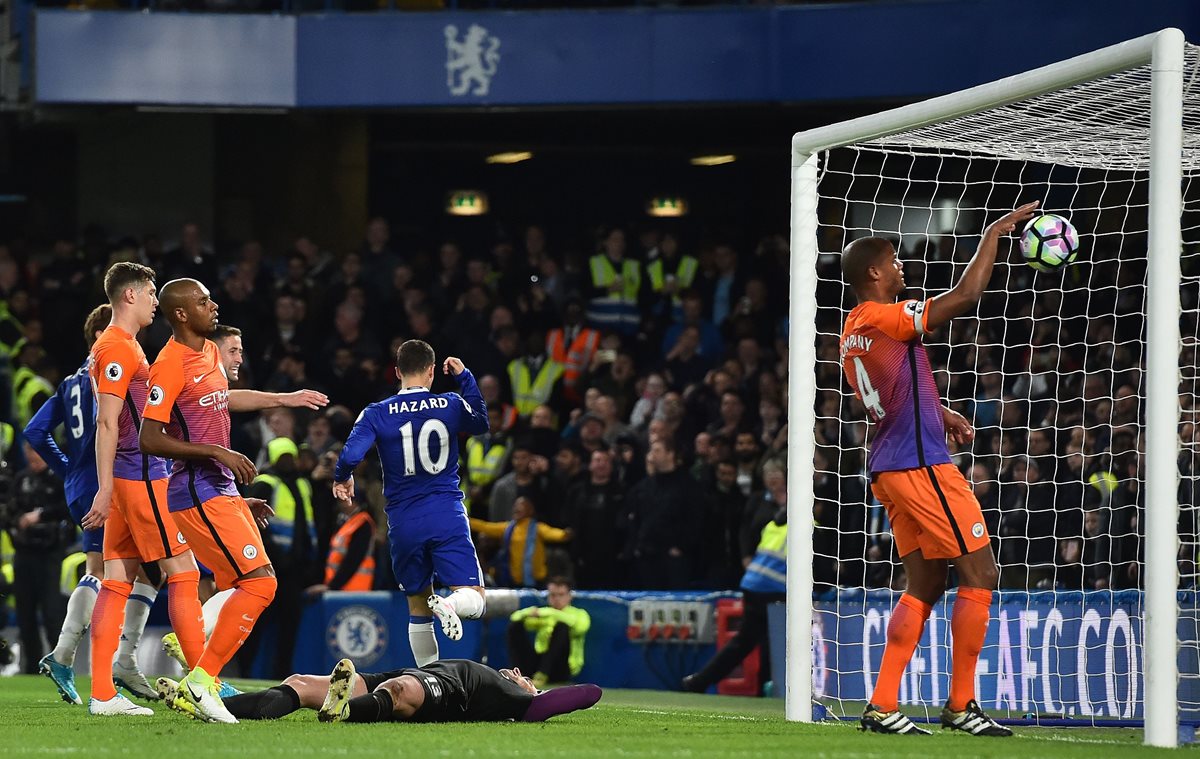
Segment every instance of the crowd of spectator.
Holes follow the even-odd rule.
[[[211,287],[222,324],[239,328],[244,352],[234,385],[284,392],[308,387],[328,393],[332,405],[320,413],[275,409],[234,418],[232,444],[269,472],[279,473],[269,443],[282,437],[295,442],[297,473],[311,484],[316,555],[302,581],[321,589],[325,555],[340,514],[330,494],[331,462],[360,409],[395,392],[394,354],[403,339],[422,338],[441,356],[456,355],[475,373],[489,407],[490,431],[462,443],[461,477],[482,560],[494,582],[535,587],[557,573],[575,578],[580,588],[734,588],[765,524],[786,499],[782,464],[786,445],[786,243],[771,236],[745,252],[723,242],[688,247],[673,233],[649,225],[635,231],[614,227],[596,232],[593,251],[573,254],[558,250],[540,225],[530,225],[480,251],[447,240],[426,254],[393,241],[386,220],[369,221],[360,247],[336,255],[299,236],[288,251],[273,255],[253,240],[215,253],[194,223],[185,225],[173,243],[152,236],[110,242],[95,234],[80,244],[60,240],[47,254],[0,247],[0,330],[12,328],[13,384],[51,388],[85,358],[80,327],[88,310],[103,300],[98,286],[105,268],[116,260],[137,260],[156,269],[160,281],[192,276]],[[359,475],[366,506],[385,530],[377,464],[370,456]],[[170,335],[161,318],[140,335],[151,359]],[[40,398],[35,391],[7,412],[18,431]],[[389,587],[390,561],[379,555],[376,587]],[[527,570],[524,549],[524,540],[537,541],[536,559]],[[434,390],[458,389],[440,374]]]
[[[278,409],[234,419],[233,444],[268,472],[279,470],[270,441],[295,442],[295,468],[285,472],[311,485],[313,552],[301,562],[296,582],[317,591],[328,589],[325,556],[341,521],[364,509],[378,530],[386,529],[377,463],[369,458],[359,473],[362,502],[344,514],[330,495],[332,463],[359,409],[394,392],[393,356],[403,339],[424,338],[441,356],[458,355],[474,372],[489,408],[489,432],[462,442],[461,477],[481,556],[492,583],[535,587],[561,573],[583,588],[734,589],[764,526],[786,500],[786,361],[787,247],[782,237],[767,236],[749,251],[722,242],[685,246],[674,232],[651,226],[597,230],[591,255],[563,251],[534,223],[484,249],[465,249],[449,238],[427,254],[394,242],[384,218],[369,221],[360,247],[336,256],[305,236],[277,255],[252,240],[216,254],[192,223],[169,245],[154,236],[110,242],[94,234],[79,244],[63,240],[43,254],[0,247],[0,347],[11,360],[8,417],[18,430],[40,398],[83,359],[83,343],[48,336],[77,335],[85,313],[100,300],[99,278],[113,260],[138,260],[156,269],[160,282],[186,275],[210,284],[224,324],[241,328],[244,354],[235,385],[284,392],[307,387],[327,392],[333,403],[320,413]],[[1142,372],[1144,260],[1114,252],[1098,253],[1052,281],[1016,264],[1002,264],[977,313],[926,341],[943,398],[974,423],[978,435],[968,450],[951,450],[976,489],[1001,566],[1002,588],[1120,589],[1141,587]],[[818,328],[815,576],[819,587],[902,587],[903,575],[863,465],[868,426],[842,378],[837,339],[851,297],[842,285],[837,256],[822,256],[818,268]],[[931,294],[951,285],[954,269],[974,248],[948,237],[903,249],[907,280]],[[1181,458],[1181,535],[1195,535],[1192,453]],[[1182,393],[1185,451],[1195,450],[1194,392]],[[385,541],[375,540],[375,587],[392,587]],[[141,336],[152,358],[170,333],[160,319]],[[1185,540],[1179,562],[1188,582],[1195,574],[1195,541]],[[13,472],[27,470],[19,445],[7,446]],[[1195,336],[1195,293],[1188,293],[1186,333]],[[1194,339],[1182,357],[1194,365]],[[441,376],[434,390],[456,389]]]

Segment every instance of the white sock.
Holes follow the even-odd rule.
[[[137,667],[136,650],[144,631],[149,614],[157,595],[157,589],[150,585],[135,581],[125,609],[125,617],[115,662],[132,669]]]
[[[471,588],[464,587],[453,591],[447,599],[453,607],[460,619],[476,619],[482,617],[485,609],[485,601],[483,595]]]
[[[417,666],[422,667],[439,659],[438,645],[434,632],[433,617],[423,617],[411,616],[408,631],[410,644]]]
[[[53,652],[54,659],[65,666],[73,666],[76,652],[84,634],[88,628],[100,585],[100,580],[93,575],[85,574],[70,595],[62,628]]]
[[[210,597],[202,606],[204,633],[206,641],[210,637],[215,626],[221,610],[227,601],[235,591],[235,587],[219,592]]]

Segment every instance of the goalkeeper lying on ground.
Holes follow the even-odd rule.
[[[262,691],[241,694],[223,699],[224,705],[238,719],[278,719],[302,708],[317,709],[320,722],[375,722],[398,721],[423,722],[515,721],[538,722],[595,705],[603,694],[599,686],[589,684],[568,686],[540,692],[517,670],[497,670],[468,660],[440,660],[421,667],[381,673],[357,673],[350,659],[342,659],[329,676],[291,675],[278,686]],[[167,678],[158,679],[160,693],[165,699],[178,684]]]

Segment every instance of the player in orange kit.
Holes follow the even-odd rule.
[[[200,561],[213,570],[219,589],[235,588],[222,609],[207,644],[198,639],[203,649],[169,706],[204,721],[237,722],[220,701],[216,688],[216,677],[246,639],[255,622],[274,597],[276,581],[257,526],[257,518],[236,488],[236,483],[248,484],[257,472],[247,457],[230,449],[230,413],[280,406],[319,408],[329,403],[324,395],[308,389],[285,394],[231,389],[216,345],[206,337],[216,328],[218,308],[203,283],[183,278],[163,285],[160,305],[174,332],[151,367],[140,439],[141,450],[174,459],[166,495],[170,513]],[[186,647],[198,642],[179,640],[189,661],[193,660]]]
[[[92,685],[89,712],[95,715],[148,716],[153,711],[134,704],[115,690],[112,660],[119,644],[127,607],[141,563],[157,562],[168,578],[170,620],[181,638],[204,640],[197,592],[198,571],[190,549],[167,509],[167,462],[138,448],[139,415],[148,393],[149,366],[135,335],[152,322],[158,302],[154,270],[139,264],[122,262],[113,265],[105,275],[104,286],[112,308],[112,321],[92,346],[90,371],[97,407],[95,447],[98,489],[91,508],[81,522],[86,529],[105,527],[103,550],[105,573],[91,618]],[[142,589],[135,597],[150,594]]]
[[[999,239],[1035,214],[1036,201],[1003,216],[986,228],[974,257],[953,289],[927,300],[896,301],[904,289],[903,266],[891,242],[876,237],[854,240],[842,253],[842,269],[859,303],[848,315],[841,338],[841,360],[848,382],[876,425],[868,460],[873,492],[886,509],[908,584],[890,619],[882,663],[873,694],[860,721],[861,729],[894,734],[928,734],[898,710],[898,687],[933,606],[945,592],[949,562],[953,561],[960,580],[951,621],[953,645],[950,695],[940,717],[942,726],[975,735],[1010,736],[1013,731],[990,718],[974,699],[975,670],[987,627],[998,572],[980,506],[961,472],[952,464],[945,436],[966,444],[975,434],[966,418],[942,406],[922,337],[975,307],[986,288],[997,254]]]

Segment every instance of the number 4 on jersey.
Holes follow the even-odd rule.
[[[858,388],[862,401],[876,422],[885,417],[885,411],[881,402],[881,397],[874,387],[860,358],[856,356],[852,359],[855,369]]]

